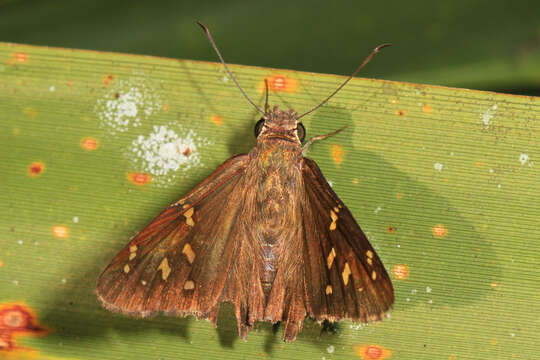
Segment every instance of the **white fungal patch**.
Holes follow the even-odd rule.
[[[148,135],[139,135],[136,139],[132,141],[130,148],[126,155],[131,163],[132,167],[138,171],[148,173],[152,175],[153,179],[158,186],[165,186],[176,178],[180,173],[201,165],[201,160],[200,149],[204,146],[212,144],[207,139],[197,135],[194,130],[185,131],[181,125],[175,124],[153,126],[153,130]]]
[[[530,159],[529,155],[525,153],[521,153],[519,157],[519,161],[521,164],[522,165],[527,165],[530,167],[534,166],[533,165],[533,163]]]
[[[434,169],[440,172],[441,172],[443,168],[443,164],[438,162],[437,161],[434,165]]]
[[[327,347],[327,352],[331,354],[332,353],[334,353],[335,349],[336,348],[332,345],[331,345]]]
[[[498,106],[499,105],[495,104],[490,108],[489,108],[482,113],[481,116],[481,120],[484,126],[488,126],[492,125],[492,120],[496,113]]]
[[[109,133],[113,135],[127,131],[134,127],[140,126],[144,120],[161,109],[162,105],[161,99],[152,85],[145,78],[139,77],[133,77],[127,80],[120,80],[110,87],[102,97],[97,100],[94,110],[100,120],[102,127],[106,128]]]

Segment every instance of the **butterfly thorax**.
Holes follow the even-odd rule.
[[[256,147],[249,154],[250,160],[246,175],[256,189],[254,203],[254,237],[259,246],[264,267],[261,276],[261,281],[266,297],[270,293],[282,252],[288,241],[298,229],[298,223],[289,214],[296,214],[299,206],[299,197],[303,185],[301,170],[302,152],[299,141],[295,143],[294,138],[289,139],[290,135],[296,136],[293,129],[276,129],[283,132],[278,132],[268,126],[259,137]],[[283,118],[286,122],[288,117]],[[249,176],[250,172],[254,177]]]

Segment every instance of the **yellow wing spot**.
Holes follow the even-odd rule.
[[[184,214],[185,217],[187,218],[191,218],[193,216],[194,212],[194,208],[192,207],[188,209]]]
[[[332,266],[334,260],[336,256],[336,253],[334,248],[332,248],[327,258],[327,266],[329,270]]]
[[[372,280],[376,280],[377,276],[377,274],[375,270],[373,270],[371,274],[371,276]]]
[[[193,227],[195,223],[192,217],[194,213],[194,209],[195,208],[191,207],[184,213],[184,217],[186,218],[186,224],[192,227]],[[184,205],[184,208],[188,207],[190,205]]]
[[[192,264],[195,258],[195,253],[191,247],[189,243],[186,243],[182,251],[183,254],[185,254],[187,259],[190,264]]]
[[[141,280],[141,283],[144,287],[147,283],[145,280]]]
[[[129,258],[130,262],[132,260],[136,257],[136,252],[138,248],[137,245],[131,245],[129,248],[130,253]]]
[[[366,252],[366,256],[371,259],[373,258],[374,254],[371,250],[367,250]]]
[[[184,284],[184,290],[191,290],[195,288],[195,283],[191,280],[187,280]]]
[[[373,262],[371,258],[367,258],[367,262],[371,267],[373,264]]]
[[[336,229],[337,225],[338,215],[334,211],[332,208],[330,211],[330,216],[332,220],[332,224],[331,222],[329,229],[332,231]]]
[[[357,290],[359,292],[363,292],[364,291],[364,287],[358,287]]]
[[[333,209],[335,213],[339,213],[339,209],[340,210],[337,206],[333,208]]]
[[[165,282],[166,281],[171,271],[171,269],[168,263],[168,261],[166,257],[165,257],[160,264],[157,270],[159,271],[160,269],[162,272],[162,278]]]
[[[343,272],[342,273],[343,282],[345,286],[348,284],[349,280],[349,276],[351,275],[351,271],[348,263],[346,261]]]
[[[126,274],[129,273],[130,269],[129,265],[127,264],[126,264],[123,269],[123,270]]]
[[[326,288],[325,293],[327,294],[325,295],[329,295],[332,294],[333,290],[331,285],[327,285]]]

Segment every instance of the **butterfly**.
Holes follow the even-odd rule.
[[[303,155],[314,141],[325,139],[342,130],[312,138],[303,145],[305,130],[299,119],[320,107],[341,89],[385,44],[376,48],[353,74],[333,93],[316,107],[299,116],[294,110],[281,110],[276,106],[270,109],[267,98],[264,110],[250,100],[226,65],[207,28],[200,24],[229,74],[246,98],[263,116],[255,125],[256,145],[249,153],[234,156],[225,162],[195,188],[163,210],[116,255],[99,277],[96,289],[97,297],[106,309],[138,317],[146,317],[160,313],[171,315],[191,315],[208,320],[215,324],[221,303],[230,301],[234,306],[239,336],[244,339],[258,320],[284,324],[283,340],[294,341],[307,316],[320,322],[347,319],[363,323],[382,319],[394,302],[393,286],[383,264],[351,213],[331,188],[316,163]]]

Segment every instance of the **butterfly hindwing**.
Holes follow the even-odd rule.
[[[256,259],[245,252],[248,237],[242,219],[244,193],[242,183],[248,155],[239,155],[228,160],[211,175],[183,198],[169,206],[127,244],[123,250],[114,258],[99,278],[96,291],[101,302],[108,309],[136,316],[147,316],[160,312],[171,314],[191,314],[206,318],[215,323],[221,301],[230,301],[235,304],[239,328],[243,328],[249,307],[252,317],[262,317],[264,298],[256,291],[252,291],[249,301],[245,300],[251,287],[256,286],[257,268],[254,263]],[[243,275],[239,277],[240,269]]]
[[[394,299],[392,283],[380,259],[350,212],[330,187],[319,168],[313,160],[304,157],[303,176],[305,187],[304,218],[305,253],[305,273],[308,298],[308,314],[319,320],[335,321],[346,318],[356,321],[366,322],[380,319],[392,306]]]

